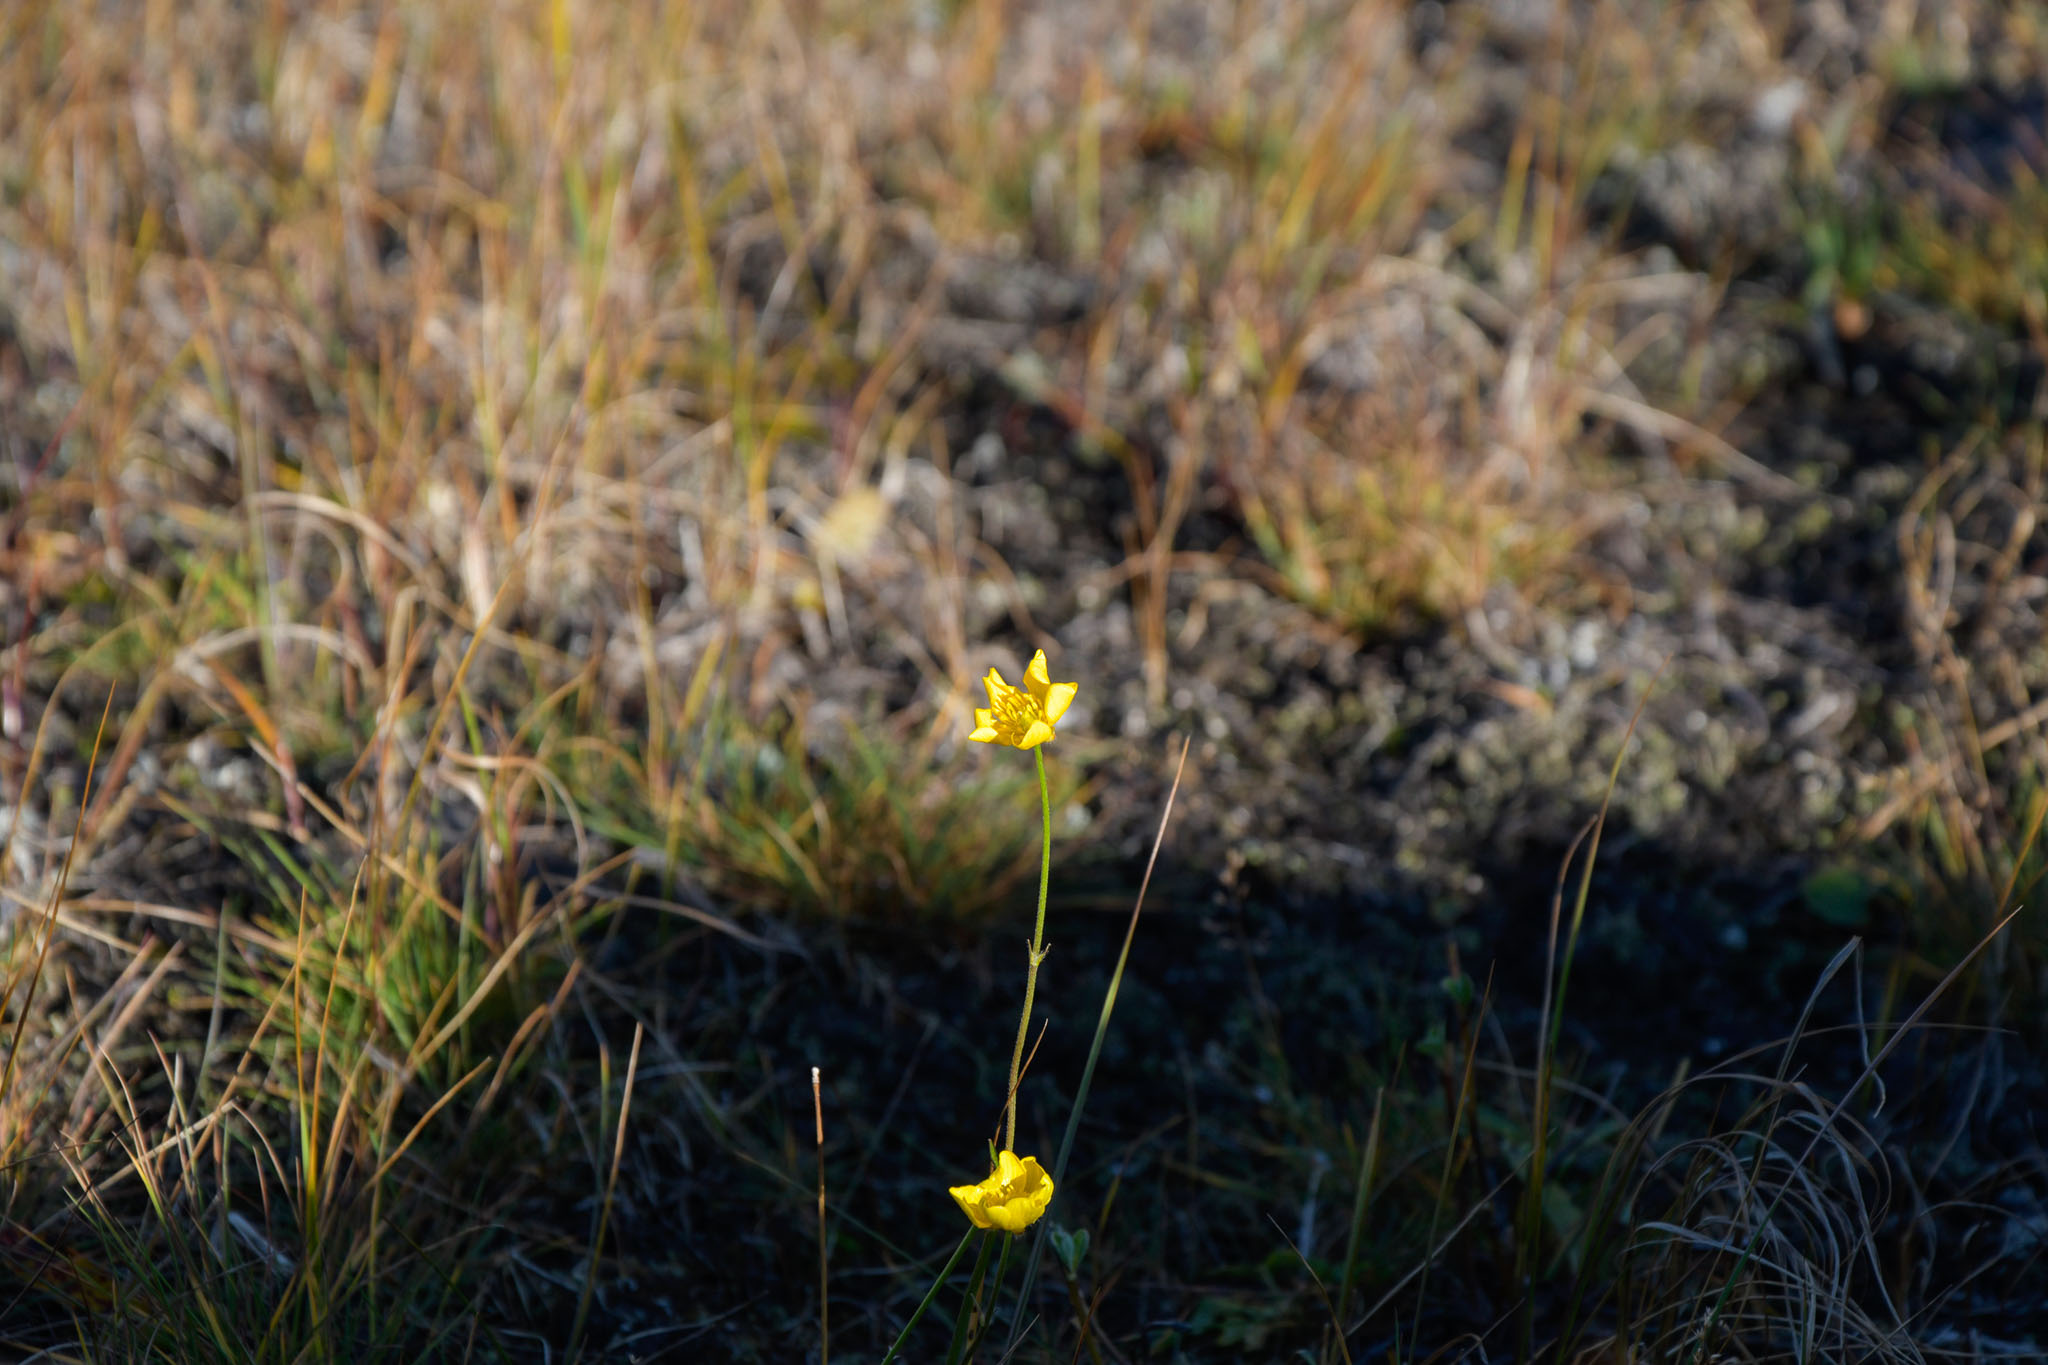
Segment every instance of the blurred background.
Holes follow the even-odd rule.
[[[1043,1043],[1020,1101],[1020,1140],[1047,1151],[1060,1129],[1184,738],[1192,747],[1058,1219],[1093,1245],[1042,1276],[1020,1359],[1904,1359],[2041,1350],[2048,1177],[2036,1128],[2044,946],[2035,897],[2047,764],[2048,9],[2030,0],[1236,0],[890,2],[16,0],[0,13],[0,1027],[0,1339],[59,1360],[780,1359],[821,1347],[810,1066],[823,1067],[832,1350],[877,1360],[959,1235],[944,1186],[977,1177],[1001,1098],[1039,848],[1030,761],[965,739],[981,676],[1044,652],[1080,695],[1049,749],[1056,845]]]

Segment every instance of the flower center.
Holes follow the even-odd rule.
[[[999,716],[1006,724],[1019,729],[1027,729],[1036,718],[1036,710],[1027,693],[1013,691],[1002,694],[994,704]]]

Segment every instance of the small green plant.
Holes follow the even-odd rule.
[[[581,818],[592,832],[634,850],[664,873],[670,888],[697,886],[728,905],[892,929],[955,929],[977,925],[1006,905],[1031,869],[1029,842],[1019,834],[989,827],[980,811],[1021,794],[1025,781],[992,765],[965,773],[940,771],[935,745],[901,743],[852,724],[836,735],[786,717],[755,725],[721,701],[708,707],[687,760],[673,773],[655,774],[624,746],[562,746],[554,769],[563,787],[576,793]],[[1046,794],[1053,806],[1065,806],[1079,795],[1079,784],[1065,778]]]
[[[1074,1286],[1089,1237],[1043,1221],[1065,1172],[1116,1001],[1151,871],[1149,863],[1104,1000],[1052,1172],[1048,1174],[1036,1157],[1015,1155],[1016,1111],[1039,968],[1045,958],[1044,923],[1050,876],[1051,809],[1042,748],[1078,691],[1074,683],[1052,683],[1042,650],[1027,667],[1024,688],[1012,687],[992,668],[985,680],[990,706],[976,711],[972,740],[1028,750],[1033,754],[1041,795],[1042,847],[1039,903],[1027,955],[1026,985],[1004,1106],[1002,1146],[990,1142],[990,1174],[979,1182],[950,1187],[950,1193],[971,1224],[882,1360],[884,1365],[898,1358],[979,1230],[982,1243],[967,1284],[946,1357],[949,1365],[974,1359],[993,1325],[1016,1238],[1037,1226],[1012,1320],[1010,1355],[1027,1326],[1027,1308],[1048,1235],[1067,1279],[1082,1341],[1090,1343],[1088,1317]],[[1177,770],[1151,855],[1155,862],[1181,778]],[[993,1284],[986,1282],[989,1261],[1001,1244]]]
[[[1033,936],[1027,948],[1026,982],[1004,1108],[1002,1146],[992,1154],[990,1174],[980,1182],[951,1187],[950,1193],[969,1220],[970,1230],[933,1287],[934,1294],[976,1229],[985,1233],[967,1293],[968,1307],[958,1315],[947,1364],[973,1358],[988,1322],[981,1295],[990,1254],[999,1240],[1003,1251],[988,1303],[999,1300],[1014,1238],[1044,1215],[1056,1190],[1056,1178],[1048,1176],[1036,1157],[1015,1155],[1017,1104],[1040,966],[1047,955],[1044,932],[1051,863],[1052,810],[1042,746],[1055,736],[1055,726],[1078,692],[1076,683],[1052,683],[1043,651],[1038,651],[1026,668],[1024,688],[1010,686],[993,667],[984,680],[990,706],[976,710],[970,740],[1031,751],[1034,759],[1042,814],[1040,880]],[[898,1354],[931,1300],[930,1292],[885,1357],[884,1365]]]

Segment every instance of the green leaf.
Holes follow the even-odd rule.
[[[1859,931],[1868,927],[1872,887],[1854,870],[1842,865],[1832,865],[1815,871],[1802,883],[1802,893],[1808,909],[1824,921],[1841,928]]]
[[[1070,1231],[1062,1226],[1054,1225],[1049,1232],[1049,1239],[1056,1256],[1070,1279],[1078,1279],[1081,1264],[1087,1253],[1091,1237],[1085,1228]]]
[[[1443,977],[1439,984],[1444,993],[1462,1010],[1470,1010],[1475,996],[1475,990],[1472,978],[1468,975],[1461,972],[1456,975]]]
[[[1428,1026],[1424,1037],[1416,1043],[1415,1050],[1419,1055],[1433,1059],[1443,1056],[1448,1046],[1446,1031],[1441,1021],[1432,1021]]]

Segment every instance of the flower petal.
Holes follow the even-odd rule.
[[[1021,1232],[1042,1217],[1052,1197],[1053,1184],[1035,1157],[1020,1158],[1006,1149],[998,1154],[995,1169],[977,1184],[949,1187],[949,1192],[974,1226],[981,1229],[998,1228],[1013,1234]]]
[[[1022,735],[1014,740],[1015,747],[1026,750],[1035,748],[1054,737],[1053,727],[1042,720],[1034,719]]]
[[[1044,690],[1050,683],[1047,661],[1043,650],[1038,650],[1025,671],[1025,685],[1035,697],[1042,697]]]
[[[978,1228],[986,1229],[994,1226],[987,1211],[983,1205],[985,1190],[980,1184],[949,1187],[949,1192],[973,1225]]]
[[[1047,724],[1056,724],[1071,704],[1078,690],[1078,683],[1050,683],[1040,700]]]
[[[1003,1153],[999,1158],[999,1168],[990,1181],[1000,1180],[1000,1198],[984,1205],[987,1216],[995,1226],[1013,1234],[1021,1232],[1039,1219],[1048,1207],[1053,1191],[1053,1183],[1035,1157],[1015,1158],[1013,1154]]]
[[[1040,1217],[1043,1211],[1042,1207],[1033,1207],[1029,1200],[1013,1200],[1000,1205],[991,1206],[987,1212],[987,1216],[995,1227],[1012,1234],[1021,1233]]]
[[[984,681],[992,706],[999,706],[1004,696],[1016,690],[1010,687],[1002,678],[995,668],[991,667]]]

